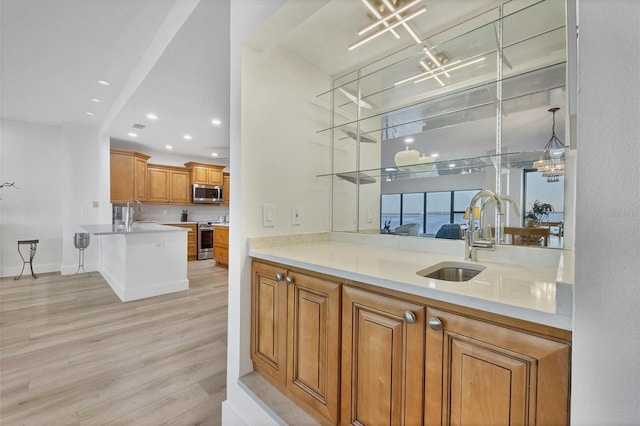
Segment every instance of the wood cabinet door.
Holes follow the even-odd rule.
[[[339,417],[340,330],[340,283],[325,280],[289,270],[288,277],[288,316],[287,389],[318,413],[330,420],[332,424],[337,424]]]
[[[426,409],[425,424],[432,425],[551,425],[568,424],[569,345],[493,324],[451,313],[429,308],[427,314],[431,324],[427,331],[427,364],[425,402]],[[432,317],[442,324],[442,329],[431,329]]]
[[[134,196],[133,186],[134,180],[134,156],[130,153],[110,151],[110,196],[112,202],[125,202]]]
[[[190,178],[188,171],[170,171],[170,177],[171,181],[170,184],[170,202],[180,204],[186,204],[190,203],[189,178]]]
[[[230,199],[230,176],[226,174],[225,174],[223,178],[223,204],[227,204],[228,206]]]
[[[213,185],[222,185],[223,183],[223,174],[222,169],[214,168],[209,168],[208,170],[207,181],[208,179],[208,184]]]
[[[148,190],[147,199],[149,202],[166,203],[170,202],[170,185],[169,170],[153,167],[148,167],[147,171],[148,183]]]
[[[198,166],[194,166],[191,170],[191,179],[193,184],[208,184],[208,170],[206,167]]]
[[[141,201],[147,201],[147,163],[146,159],[135,157],[134,172],[134,197]]]
[[[251,356],[255,370],[269,377],[276,382],[284,384],[286,377],[287,290],[285,280],[286,270],[254,261],[252,265],[252,311]]]
[[[352,287],[343,286],[342,327],[342,396],[341,423],[364,425],[421,425],[423,418],[424,355],[425,351],[425,306]],[[411,318],[411,313],[414,317],[407,322],[405,316]]]

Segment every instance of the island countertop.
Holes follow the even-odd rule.
[[[253,243],[249,255],[256,258],[281,263],[334,276],[437,300],[477,309],[567,330],[572,330],[572,285],[567,278],[567,267],[572,253],[557,254],[558,261],[552,265],[529,265],[521,263],[504,263],[493,260],[481,259],[479,263],[487,268],[468,282],[452,282],[419,276],[416,272],[429,266],[446,261],[462,262],[462,255],[381,247],[338,241],[326,240],[271,246]]]
[[[96,235],[108,235],[119,234],[123,235],[128,234],[152,233],[157,232],[188,232],[188,229],[173,226],[163,225],[151,222],[135,222],[130,228],[122,225],[106,224],[98,224],[80,225],[81,228],[91,234]]]

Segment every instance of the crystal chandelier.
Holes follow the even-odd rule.
[[[547,182],[558,182],[560,176],[563,176],[565,171],[565,153],[564,155],[565,145],[557,137],[555,133],[555,113],[561,108],[555,107],[547,110],[553,114],[552,134],[550,139],[544,148],[544,153],[541,158],[533,163],[533,167],[545,177],[547,177]]]

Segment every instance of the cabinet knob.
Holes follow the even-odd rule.
[[[412,324],[416,322],[416,317],[414,313],[410,311],[405,311],[403,316],[404,316],[405,321],[410,324]]]
[[[440,319],[436,317],[431,317],[428,322],[429,327],[434,330],[438,331],[443,329],[443,325]]]
[[[290,285],[291,283],[292,285],[294,281],[293,277],[289,276],[288,275],[285,279],[286,283]]]
[[[279,273],[278,272],[275,276],[276,281],[280,282],[283,278],[283,274]]]

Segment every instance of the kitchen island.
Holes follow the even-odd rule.
[[[178,227],[162,225],[155,223],[135,223],[130,227],[109,224],[81,225],[82,229],[95,236],[99,236],[100,252],[100,262],[99,271],[120,299],[125,302],[189,289],[189,282],[187,275],[187,229]]]

